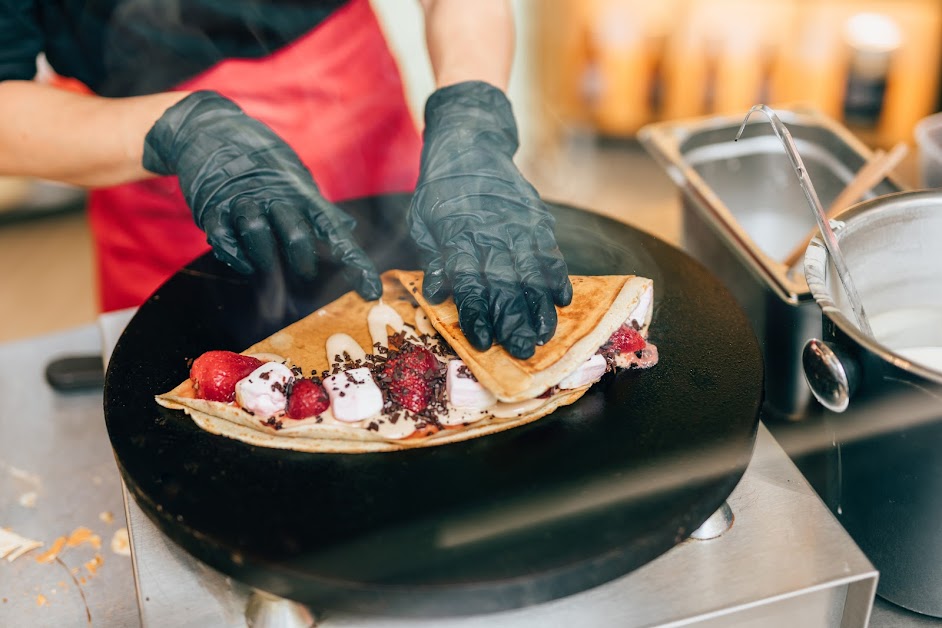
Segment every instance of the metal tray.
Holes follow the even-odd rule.
[[[821,334],[821,314],[800,271],[790,273],[781,260],[816,224],[780,141],[765,120],[749,123],[738,142],[733,140],[745,114],[680,120],[650,124],[639,131],[639,139],[677,185],[682,193],[682,237],[684,249],[715,273],[745,309],[762,347],[766,368],[765,411],[775,417],[792,420],[805,417],[813,400],[802,376],[801,351],[806,340]],[[827,207],[873,154],[843,126],[811,108],[792,107],[776,110],[792,135],[822,203]],[[902,190],[903,186],[890,176],[872,189],[865,199]]]

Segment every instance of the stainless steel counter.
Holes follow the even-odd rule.
[[[321,628],[403,628],[407,626],[446,628],[544,628],[548,626],[694,626],[701,628],[761,626],[765,628],[865,626],[875,590],[876,573],[764,427],[760,426],[755,455],[745,476],[728,501],[737,520],[721,537],[707,541],[689,540],[631,574],[585,592],[532,607],[486,615],[447,619],[392,619],[346,613],[314,613]],[[244,626],[248,591],[176,548],[132,502],[129,511],[136,561],[141,567],[136,574],[142,600],[142,616],[145,627],[234,628]]]
[[[113,552],[110,545],[115,534],[125,528],[125,514],[121,494],[121,485],[104,426],[101,392],[62,394],[54,392],[44,381],[44,367],[50,359],[66,354],[100,352],[102,341],[98,327],[91,325],[73,330],[0,346],[0,526],[46,544],[11,563],[0,559],[0,626],[135,626],[139,622],[130,557]],[[42,565],[34,559],[60,536],[65,536],[84,526],[100,538],[100,549],[88,543],[62,550],[58,561]]]
[[[247,591],[184,554],[157,531],[132,503],[130,510],[137,564],[110,549],[111,536],[125,524],[121,488],[102,420],[101,393],[57,394],[43,380],[44,365],[59,354],[100,351],[103,341],[97,326],[87,327],[0,346],[0,526],[47,544],[11,563],[0,559],[0,626],[137,626],[142,622],[147,626],[242,626]],[[713,541],[688,541],[632,574],[597,588],[547,604],[489,616],[418,622],[336,614],[320,616],[322,626],[368,627],[418,625],[438,626],[671,625],[723,626],[784,625],[859,626],[872,596],[872,567],[846,535],[763,426],[751,466],[729,501],[737,520],[729,532]],[[59,536],[66,535],[83,525],[102,538],[100,550],[86,544],[63,551],[60,563],[38,564],[34,558]],[[939,625],[879,603],[871,626]],[[121,327],[121,319],[111,322],[110,337]],[[103,562],[96,569],[95,555]],[[142,609],[138,616],[138,593]]]

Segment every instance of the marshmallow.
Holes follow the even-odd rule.
[[[653,298],[653,285],[649,285],[640,296],[639,301],[637,305],[625,320],[625,324],[631,327],[633,322],[636,322],[639,327],[643,327]]]
[[[381,412],[383,405],[382,393],[374,381],[369,368],[363,367],[346,371],[330,376],[324,380],[324,386],[330,398],[332,414],[336,419],[345,422],[355,422],[375,416]]]
[[[604,357],[599,354],[594,354],[585,362],[572,373],[564,378],[558,385],[560,389],[573,389],[586,386],[600,379],[606,370],[606,362]]]
[[[259,418],[266,419],[285,412],[287,403],[286,389],[289,382],[293,379],[294,375],[288,367],[279,362],[266,362],[236,384],[236,400],[239,405]]]
[[[449,403],[456,408],[486,409],[496,403],[496,397],[476,380],[461,360],[453,359],[447,363],[446,386]]]

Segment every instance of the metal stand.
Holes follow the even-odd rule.
[[[313,616],[307,608],[301,604],[260,591],[253,590],[247,603],[245,613],[246,623],[249,628],[313,628],[316,624]]]
[[[689,537],[696,540],[707,540],[719,537],[732,527],[734,520],[734,515],[728,503],[724,501],[721,507],[716,511],[697,529]]]
[[[799,626],[837,626],[855,628],[867,627],[878,574],[805,481],[763,425],[759,425],[754,460],[728,501],[736,512],[737,525],[710,542],[686,541],[634,572],[597,587],[549,602],[504,612],[470,616],[403,619],[365,615],[334,609],[316,620],[320,628],[534,628],[553,626],[684,626],[751,625],[771,628]],[[144,628],[246,628],[251,590],[198,562],[163,534],[127,495],[130,537]],[[19,621],[3,622],[5,605],[0,604],[0,625],[29,625],[36,611],[33,597],[25,596],[27,603]],[[816,545],[794,544],[794,538],[816,538]],[[756,564],[776,564],[775,570],[757,569]],[[252,617],[253,626],[262,626],[263,617]]]

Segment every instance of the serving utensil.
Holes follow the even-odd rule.
[[[746,115],[734,139],[738,141],[742,134],[749,119],[754,112],[762,112],[767,116],[776,135],[783,144],[786,154],[791,162],[802,189],[823,236],[824,242],[833,262],[859,327],[863,333],[870,337],[874,335],[862,303],[851,276],[837,239],[830,225],[826,214],[791,135],[773,109],[762,103],[752,107]]]
[[[888,152],[881,150],[875,151],[873,156],[857,173],[831,204],[827,210],[826,214],[829,220],[835,218],[851,205],[860,199],[863,195],[886,177],[900,162],[908,152],[908,145],[904,142],[900,142]],[[813,228],[789,254],[784,261],[785,266],[791,269],[802,260],[809,244],[819,230]]]

